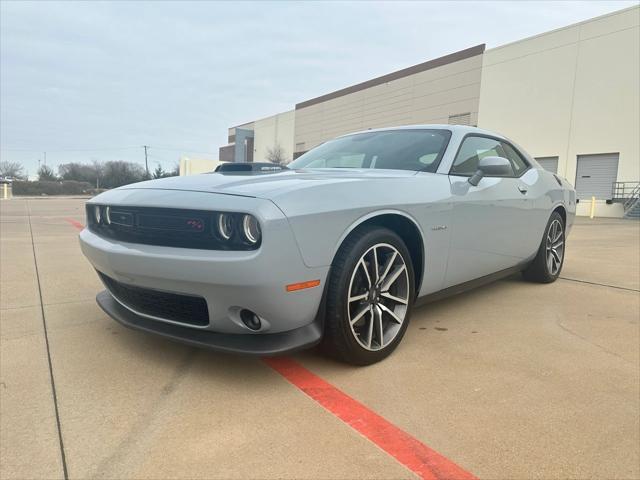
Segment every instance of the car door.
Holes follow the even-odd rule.
[[[503,140],[484,135],[470,134],[462,140],[449,174],[452,204],[450,253],[445,280],[445,288],[497,272],[521,263],[528,254],[527,247],[531,242],[527,237],[530,231],[527,225],[532,207],[527,195],[529,187],[520,179],[529,166],[527,161],[509,144]],[[477,171],[479,159],[487,156],[496,156],[507,158],[512,164],[512,173],[508,176],[498,177],[484,176],[475,187],[467,181]]]

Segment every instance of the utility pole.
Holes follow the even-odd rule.
[[[148,164],[148,153],[147,150],[151,147],[144,145],[143,148],[144,148],[145,156],[145,167],[147,179],[150,178]]]

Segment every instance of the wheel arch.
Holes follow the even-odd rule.
[[[385,210],[371,213],[365,216],[360,218],[349,226],[337,243],[333,259],[346,239],[352,234],[359,229],[366,226],[378,226],[387,228],[400,236],[409,251],[413,265],[415,290],[416,294],[420,291],[425,267],[425,245],[423,233],[418,224],[413,218],[404,212],[393,210]]]
[[[565,206],[562,204],[558,204],[560,205],[555,206],[554,210],[551,213],[558,212],[561,217],[562,217],[564,225],[564,228],[566,228],[567,222],[567,212]]]

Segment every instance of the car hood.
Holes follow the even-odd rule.
[[[411,171],[372,169],[306,169],[302,170],[287,170],[271,173],[216,173],[174,177],[142,182],[121,187],[120,190],[133,189],[177,190],[205,192],[261,198],[273,200],[277,197],[305,188],[314,188],[342,183],[353,183],[375,181],[392,178],[404,178],[414,176],[417,172]]]

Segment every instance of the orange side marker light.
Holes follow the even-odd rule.
[[[315,287],[320,285],[320,280],[312,280],[310,281],[302,282],[291,284],[286,286],[286,290],[287,292],[291,292],[306,289]]]

